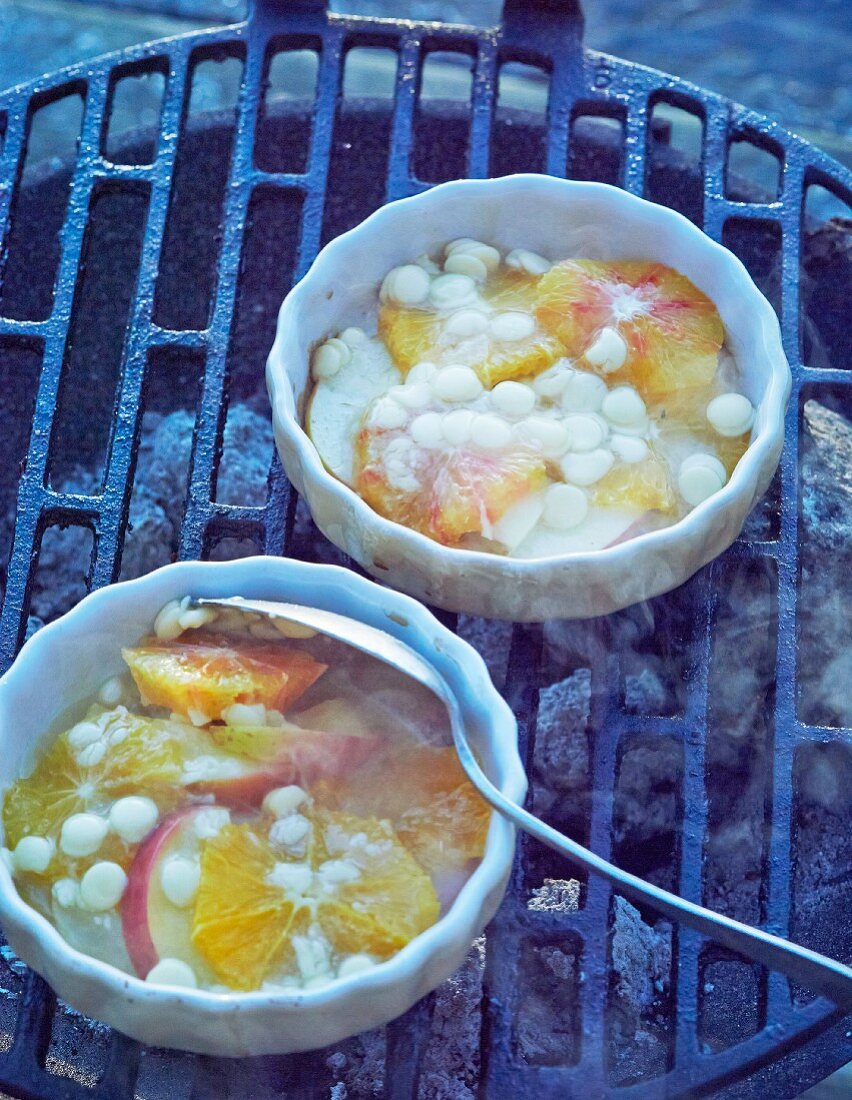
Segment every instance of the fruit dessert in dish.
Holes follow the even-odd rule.
[[[357,492],[378,513],[447,545],[529,559],[600,548],[675,522],[725,485],[748,445],[754,417],[716,307],[687,277],[662,264],[630,259],[606,261],[572,258],[553,262],[521,248],[504,253],[486,243],[462,237],[445,245],[440,260],[426,255],[389,271],[378,290],[374,334],[353,326],[315,347],[305,426],[327,469]]]
[[[274,624],[247,613],[194,607],[187,598],[167,603],[155,620],[153,633],[121,652],[127,669],[68,717],[29,775],[14,782],[2,795],[3,857],[23,898],[52,922],[72,947],[156,984],[202,988],[217,992],[314,988],[379,965],[435,922],[450,905],[482,856],[491,812],[467,780],[450,743],[447,717],[440,702],[420,685],[344,645],[287,623]]]

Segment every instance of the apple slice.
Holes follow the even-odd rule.
[[[148,639],[140,646],[123,649],[122,655],[143,698],[150,704],[165,707],[174,712],[204,722],[220,718],[223,711],[235,703],[252,705],[260,703],[271,709],[286,711],[328,668],[303,650],[272,643],[244,643],[209,635],[201,635],[190,642],[179,640],[170,642]]]
[[[121,902],[120,913],[125,946],[134,970],[143,979],[162,958],[180,958],[192,967],[200,984],[213,984],[217,980],[191,943],[193,905],[180,909],[165,896],[161,880],[162,869],[167,860],[180,855],[192,860],[199,859],[202,841],[196,830],[199,815],[210,812],[210,806],[193,806],[177,812],[167,818],[139,847],[129,871],[127,887]]]

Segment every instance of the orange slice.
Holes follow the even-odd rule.
[[[543,487],[547,479],[544,460],[531,449],[520,444],[511,444],[507,451],[486,453],[475,450],[430,450],[417,447],[402,431],[376,431],[368,426],[360,431],[356,445],[356,490],[369,505],[386,517],[420,532],[445,545],[457,544],[465,535],[476,534],[491,538],[490,529],[512,505]],[[392,480],[388,472],[391,461],[398,466],[401,461],[405,463],[405,478]]]
[[[737,437],[725,437],[714,431],[706,419],[706,407],[718,391],[710,385],[675,391],[660,398],[658,402],[649,406],[649,415],[655,419],[657,432],[662,445],[667,446],[683,445],[690,450],[698,449],[716,455],[726,468],[729,477],[750,443],[750,430]]]
[[[243,644],[210,636],[200,636],[197,640],[166,642],[151,639],[136,647],[123,649],[122,654],[146,703],[165,707],[186,717],[192,712],[209,720],[220,718],[223,710],[235,703],[260,704],[285,712],[322,674],[327,667],[303,651],[274,644]]]
[[[318,910],[318,922],[335,949],[342,954],[362,952],[385,958],[404,946],[438,919],[440,907],[435,890],[429,877],[400,842],[388,822],[351,816],[345,813],[327,812],[318,814],[321,851],[328,859],[345,859],[356,864],[360,872],[358,879],[341,884],[336,898],[322,902]]]
[[[485,386],[492,387],[499,381],[539,374],[552,365],[563,353],[561,343],[551,335],[538,329],[529,336],[519,340],[501,341],[482,335],[465,339],[454,339],[445,332],[443,318],[429,310],[407,308],[386,303],[380,307],[378,331],[397,367],[405,374],[418,363],[425,361],[437,363],[462,363],[473,368]],[[518,311],[532,314],[535,308],[538,278],[506,269],[490,280],[482,289],[482,298],[494,312]]]
[[[290,936],[309,925],[310,913],[306,906],[269,879],[278,862],[284,862],[270,844],[248,825],[228,825],[206,843],[201,856],[201,876],[193,920],[192,943],[220,980],[231,988],[245,990],[257,989],[273,968],[284,964],[292,950]]]
[[[644,511],[653,510],[668,514],[673,513],[677,507],[677,498],[671,484],[668,471],[664,463],[655,454],[636,464],[620,464],[611,469],[593,488],[593,503],[599,507],[612,508],[638,508]]]
[[[624,365],[612,374],[613,381],[633,383],[647,402],[678,389],[707,385],[715,375],[718,353],[724,339],[724,327],[713,302],[682,274],[662,264],[634,261],[605,262],[579,259],[561,262],[540,278],[536,315],[543,329],[560,340],[569,356],[580,359],[605,327],[616,329],[628,346]]]

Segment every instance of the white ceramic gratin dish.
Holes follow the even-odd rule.
[[[288,478],[305,498],[319,529],[375,577],[444,609],[519,621],[587,617],[608,613],[675,588],[728,547],[738,535],[749,511],[767,488],[781,455],[785,409],[792,382],[775,313],[734,254],[712,241],[682,215],[604,184],[565,181],[541,175],[517,175],[497,179],[454,181],[384,207],[325,247],[301,282],[286,296],[279,313],[276,338],[266,366],[277,446]],[[523,246],[554,260],[575,256],[598,259],[642,259],[664,263],[681,271],[715,302],[725,325],[727,345],[737,361],[744,391],[757,409],[751,444],[726,485],[675,524],[606,549],[531,560],[449,548],[375,513],[355,492],[327,471],[300,421],[310,383],[309,360],[315,343],[353,324],[375,333],[376,290],[388,270],[461,236],[476,238],[505,250]]]
[[[84,699],[122,667],[120,649],[150,630],[159,607],[177,596],[241,596],[300,602],[342,613],[382,629],[403,640],[433,664],[457,696],[468,731],[487,772],[508,798],[521,803],[528,785],[517,750],[517,728],[511,711],[494,687],[481,657],[414,601],[338,567],[259,557],[227,563],[194,562],[170,565],[140,579],[100,589],[28,641],[8,673],[0,679],[0,788],[4,789],[31,766],[39,746],[52,737],[54,722],[72,702]],[[514,854],[514,827],[494,813],[483,858],[446,915],[384,964],[319,990],[297,993],[216,993],[154,986],[72,949],[49,922],[22,900],[5,865],[0,860],[0,922],[13,950],[47,980],[65,1002],[144,1043],[215,1055],[243,1056],[315,1049],[384,1023],[402,1013],[451,974],[500,905]]]

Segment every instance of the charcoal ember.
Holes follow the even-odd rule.
[[[512,635],[512,624],[506,621],[481,618],[460,614],[458,618],[457,633],[477,650],[485,662],[494,683],[499,687],[505,682],[509,652]]]
[[[531,781],[534,812],[561,830],[579,837],[585,837],[590,810],[590,750],[588,729],[591,688],[591,677],[588,669],[579,669],[567,678],[540,690]],[[534,858],[536,862],[546,857],[548,869],[554,863],[548,852],[536,851]]]
[[[80,601],[86,593],[88,573],[91,559],[92,533],[88,528],[75,525],[62,528],[61,524],[49,528],[43,533],[39,553],[39,565],[34,577],[30,613],[43,622],[49,622],[64,613]],[[80,488],[78,482],[70,492],[88,491]]]
[[[519,989],[517,1006],[513,1018],[513,1038],[517,1056],[528,1064],[547,1066],[571,1065],[579,1056],[579,988],[583,978],[579,970],[577,944],[567,939],[563,942],[526,942],[522,948],[518,979]]]
[[[669,706],[670,693],[658,671],[651,667],[645,667],[637,673],[626,674],[624,681],[624,705],[627,712],[643,715],[659,715],[667,713]]]
[[[675,740],[665,737],[641,737],[630,739],[621,755],[614,793],[613,822],[613,860],[620,866],[665,888],[674,889],[677,881],[677,836],[681,819],[680,796],[683,765],[682,748]]]
[[[705,1052],[717,1052],[739,1043],[758,1032],[760,1025],[761,969],[744,960],[734,959],[719,959],[708,963],[703,969],[700,992],[698,1031],[699,1039]]]
[[[811,399],[803,408],[801,491],[802,550],[801,559],[801,597],[799,601],[799,654],[800,712],[803,719],[813,725],[852,726],[852,693],[847,689],[852,675],[852,649],[848,646],[850,606],[848,579],[852,563],[852,424],[846,416]]]
[[[577,911],[579,907],[581,887],[579,880],[573,879],[559,879],[545,878],[542,885],[533,889],[530,898],[527,903],[527,909],[531,911],[567,913]]]
[[[385,1063],[387,1047],[386,1032],[384,1028],[377,1028],[348,1039],[326,1058],[326,1065],[332,1075],[331,1096],[339,1100],[376,1100],[384,1095]]]
[[[223,434],[223,453],[217,479],[216,498],[220,503],[261,508],[267,502],[268,478],[274,447],[272,429],[268,411],[259,413],[246,404],[233,404],[228,413]]]
[[[645,922],[637,909],[623,898],[614,895],[610,944],[610,981],[607,1024],[610,1075],[615,1084],[621,1085],[650,1079],[666,1072],[669,1058],[668,1050],[670,1029],[669,1002],[672,955],[672,927],[667,921],[659,920],[652,926]]]
[[[475,1100],[479,1078],[482,987],[485,963],[485,936],[475,941],[463,965],[437,990],[429,1038],[423,1059],[419,1091],[420,1100]]]
[[[848,288],[852,279],[852,218],[833,217],[821,225],[807,230],[802,241],[802,259],[801,294],[804,319],[803,330],[803,360],[810,367],[829,369],[848,360],[852,348],[848,326],[845,322],[845,315],[848,304]]]

